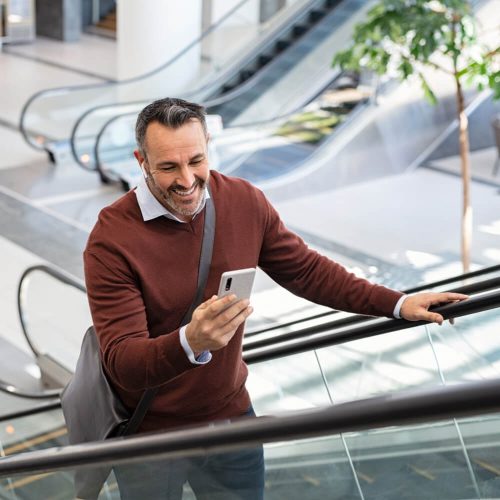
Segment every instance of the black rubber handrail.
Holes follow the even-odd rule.
[[[496,272],[500,272],[500,265],[494,265],[474,271],[453,276],[448,278],[410,288],[403,291],[406,294],[410,294],[425,291],[455,283],[458,281],[465,281],[469,279],[478,277]],[[298,319],[289,322],[272,325],[267,327],[254,330],[245,331],[245,337],[249,338],[253,336],[290,326],[294,326],[301,323],[329,316],[333,314],[337,314],[341,311],[333,310]],[[463,291],[459,292],[467,294],[482,291],[482,288],[475,289],[472,284],[470,289],[467,286],[461,287]],[[351,322],[361,321],[369,318],[361,316],[352,317]],[[459,288],[453,288],[452,291],[458,291]]]
[[[22,274],[18,285],[17,300],[18,312],[23,334],[35,357],[39,357],[40,354],[34,345],[28,333],[26,317],[23,304],[24,300],[25,281],[33,272],[40,271],[44,272],[66,284],[70,285],[85,293],[87,292],[83,282],[62,270],[49,265],[35,265],[27,268]],[[473,272],[467,273],[408,289],[403,293],[411,293],[434,288],[500,271],[500,265],[487,267]],[[245,333],[246,337],[274,330],[283,327],[296,325],[306,321],[312,320],[333,314],[338,313],[338,310],[325,313],[271,327]],[[494,277],[493,280],[487,280],[462,287],[454,290],[464,290],[463,293],[475,293],[491,289],[497,285]],[[339,320],[321,325],[314,328],[321,328],[326,325],[331,325],[334,327],[339,327],[360,322],[372,320],[371,316],[354,315]],[[294,336],[304,336],[309,329],[305,328],[295,332],[289,332]],[[244,349],[253,349],[261,346],[256,342],[252,342]]]
[[[31,350],[37,359],[41,354],[36,348],[32,341],[28,332],[26,316],[24,309],[25,288],[27,285],[26,279],[34,272],[41,271],[46,273],[62,282],[71,286],[85,293],[86,291],[84,284],[73,276],[60,269],[48,265],[38,264],[27,268],[22,274],[18,284],[17,299],[17,305],[19,318],[21,326],[21,330]],[[61,390],[57,389],[49,390],[43,390],[35,393],[27,391],[18,387],[13,384],[0,380],[0,391],[8,395],[25,399],[42,400],[51,400],[60,397]],[[55,403],[57,407],[61,405],[59,403]],[[38,411],[44,411],[43,408]]]
[[[310,410],[279,417],[261,417],[164,433],[158,433],[113,439],[107,441],[28,452],[0,459],[0,476],[56,471],[87,465],[114,465],[132,460],[141,462],[157,458],[175,458],[204,455],[208,453],[218,453],[259,444],[311,438],[369,429],[407,425],[488,414],[500,411],[500,378],[486,381],[471,382],[422,390],[405,391],[343,403],[322,409]]]
[[[43,95],[60,94],[96,88],[103,88],[136,82],[149,77],[162,71],[176,62],[190,50],[197,45],[229,18],[243,5],[250,0],[243,0],[231,9],[215,23],[205,30],[196,38],[170,59],[160,66],[144,74],[122,80],[62,87],[47,89],[37,92],[30,97],[24,105],[21,112],[19,128],[23,137],[28,144],[34,148],[40,150],[46,149],[45,144],[31,141],[30,136],[24,124],[27,111],[33,102]],[[267,34],[256,44],[251,49],[251,54],[257,54],[273,40],[277,36],[285,30],[290,23],[294,22],[295,15],[293,19],[286,19],[286,26],[279,27],[272,33]],[[311,0],[303,5],[300,12],[306,12],[314,5],[321,2],[321,0]],[[198,93],[213,85],[215,81],[211,81],[198,89]],[[216,80],[223,79],[223,75],[219,75]],[[244,58],[248,61],[249,54]],[[128,103],[118,103],[118,105],[126,104]]]
[[[40,264],[28,267],[22,274],[18,284],[17,303],[19,317],[23,334],[35,357],[39,357],[40,354],[33,344],[28,333],[26,318],[23,305],[24,299],[25,280],[34,272],[39,271],[44,272],[66,284],[70,285],[86,294],[86,289],[82,281],[69,274],[62,270],[49,265]],[[495,265],[472,272],[466,273],[415,287],[406,290],[404,293],[413,293],[438,287],[496,272],[500,272],[500,265]],[[275,330],[281,327],[293,326],[304,322],[339,313],[339,311],[329,311],[325,313],[266,328],[244,333],[246,337]],[[460,288],[456,288],[453,290],[465,290],[461,293],[477,293],[485,290],[489,290],[495,286],[496,281],[487,280]],[[371,320],[372,316],[354,315],[337,321],[334,326],[343,326],[355,323]],[[304,336],[304,329],[296,332],[290,332],[294,335]],[[260,345],[255,342],[249,344],[248,348],[254,348]]]
[[[274,337],[268,337],[263,339],[251,340],[245,343],[246,351],[271,345],[274,345],[282,341],[288,341],[303,337],[305,334],[303,329],[300,330],[287,332]],[[480,293],[500,288],[500,277],[465,285],[460,287],[455,287],[447,291],[466,294],[468,295]],[[350,315],[345,317],[333,320],[321,325],[329,325],[329,329],[335,329],[347,326],[351,326],[373,320],[375,317],[363,315]],[[338,313],[341,311],[334,311]]]
[[[0,415],[0,422],[11,422],[16,419],[39,414],[40,413],[44,413],[48,411],[60,409],[61,405],[59,400],[51,402],[42,404],[27,409],[9,413]]]
[[[392,332],[415,327],[430,323],[426,321],[409,321],[402,319],[371,318],[372,322],[358,326],[349,326],[345,329],[339,328],[331,331],[332,325],[328,323],[303,329],[302,338],[297,340],[276,342],[272,345],[257,349],[244,350],[243,357],[246,363],[254,363],[266,361],[307,351],[314,350]],[[496,308],[500,308],[500,278],[498,278],[497,290],[482,293],[460,302],[452,303],[430,309],[431,311],[440,313],[445,319],[455,318],[477,313]]]

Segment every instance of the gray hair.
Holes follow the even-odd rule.
[[[168,127],[176,129],[193,119],[198,120],[202,126],[205,135],[208,136],[206,121],[205,117],[206,113],[205,108],[201,105],[177,98],[164,98],[155,101],[148,105],[139,113],[135,127],[137,145],[140,153],[146,157],[145,144],[145,138],[148,125],[153,122],[157,122]]]

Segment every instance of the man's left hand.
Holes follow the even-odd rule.
[[[441,293],[424,292],[406,297],[401,307],[400,314],[401,318],[411,321],[417,321],[421,320],[438,323],[440,325],[443,323],[444,319],[442,315],[428,310],[431,306],[443,305],[447,303],[459,302],[468,298],[468,296],[460,293],[445,292]]]

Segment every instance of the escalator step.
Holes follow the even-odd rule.
[[[292,34],[293,38],[297,38],[301,36],[308,31],[308,27],[304,25],[298,24],[300,25],[295,25],[292,30]]]
[[[272,57],[270,55],[266,54],[263,54],[259,55],[257,62],[259,68],[261,68],[267,64],[272,60]]]
[[[309,12],[308,17],[310,22],[312,23],[316,23],[326,15],[326,11],[324,10],[320,10],[314,9]]]
[[[277,54],[283,51],[289,47],[291,43],[287,40],[278,40],[275,45],[275,53]]]
[[[325,0],[324,5],[325,8],[330,9],[336,6],[339,2],[339,0]]]
[[[230,91],[234,88],[234,85],[228,84],[224,84],[221,89],[221,93],[224,94]]]
[[[239,78],[239,82],[242,83],[249,79],[252,75],[253,77],[254,72],[248,69],[243,69],[245,70],[240,71]]]

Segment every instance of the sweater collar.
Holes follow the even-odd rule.
[[[187,223],[180,219],[166,208],[154,197],[146,183],[145,179],[142,176],[135,190],[137,200],[144,222],[163,216],[175,221],[182,223]],[[204,208],[207,200],[210,196],[208,189],[205,187],[203,200],[200,206],[194,215],[193,220]]]

